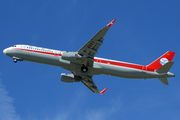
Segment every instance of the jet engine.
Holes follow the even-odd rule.
[[[75,79],[73,74],[68,74],[62,73],[61,76],[61,81],[64,82],[69,83],[78,82],[80,81]]]
[[[79,60],[83,57],[76,52],[73,52],[63,51],[62,55],[62,59],[70,61],[71,61]]]

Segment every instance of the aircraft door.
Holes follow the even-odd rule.
[[[24,45],[19,45],[19,48],[21,48],[20,52],[24,52],[22,51],[24,50],[26,46]]]

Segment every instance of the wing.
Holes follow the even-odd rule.
[[[100,94],[104,94],[105,92],[108,88],[106,88],[101,91],[99,91],[97,87],[94,82],[93,83],[92,77],[88,77],[84,78],[81,82],[89,88],[92,92]]]
[[[93,66],[94,58],[94,57],[97,52],[99,48],[103,42],[104,39],[103,38],[109,29],[113,24],[116,20],[115,18],[114,20],[113,20],[102,29],[93,37],[80,49],[78,50],[78,54],[80,54],[84,58],[82,62],[85,66]]]

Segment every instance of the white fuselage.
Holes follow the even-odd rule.
[[[17,59],[28,61],[40,63],[51,65],[61,67],[63,68],[79,75],[81,74],[81,68],[82,64],[74,63],[70,61],[64,60],[63,60],[61,56],[63,51],[56,50],[39,47],[32,46],[26,45],[18,45],[4,49],[4,54]],[[146,68],[146,66],[129,63],[125,62],[117,61],[106,59],[95,57],[94,59],[94,63],[92,67],[88,67],[88,73],[85,74],[92,75],[98,75],[102,74],[125,78],[142,79],[155,78],[174,77],[174,74],[170,73],[171,72],[165,73],[158,73],[154,71],[148,71]]]

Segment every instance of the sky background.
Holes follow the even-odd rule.
[[[92,77],[100,90],[106,87],[109,88],[105,94],[101,95],[93,93],[81,83],[64,83],[60,81],[60,73],[70,73],[70,72],[58,67],[24,61],[14,64],[12,59],[1,52],[0,55],[1,60],[0,65],[0,120],[92,120],[136,120],[180,120],[180,78],[179,74],[180,46],[180,0],[37,0],[0,0],[0,51],[15,44],[26,44],[60,50],[76,51],[80,48],[97,32],[112,20],[118,19],[108,32],[105,37],[104,43],[99,50],[96,56],[99,57],[123,61],[145,65],[147,65],[163,54],[167,51],[173,51],[177,52],[174,59],[175,63],[170,71],[176,74],[176,78],[169,78],[169,86],[163,85],[158,79],[140,80],[135,80],[102,75]]]

